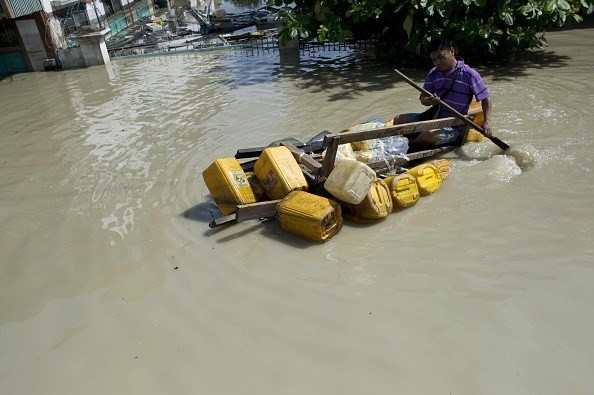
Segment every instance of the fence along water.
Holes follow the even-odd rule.
[[[269,36],[259,39],[232,41],[222,35],[216,34],[211,34],[198,37],[188,40],[177,40],[177,42],[162,40],[156,40],[150,44],[136,45],[108,48],[108,53],[112,59],[124,57],[147,56],[154,56],[178,54],[188,52],[195,52],[225,49],[230,50],[234,50],[255,55],[279,51],[279,42],[276,36]],[[299,42],[299,48],[300,52],[313,52],[359,50],[369,50],[373,48],[376,41],[372,39],[347,41],[343,43],[319,42],[315,41]]]

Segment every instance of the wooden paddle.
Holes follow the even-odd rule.
[[[440,104],[444,107],[450,112],[458,118],[462,120],[477,130],[487,138],[499,147],[505,151],[509,149],[510,146],[498,138],[494,136],[485,134],[484,129],[465,116],[449,105],[440,99]],[[413,81],[397,69],[394,69],[395,72],[408,83],[415,88],[421,92],[430,96],[433,96],[433,94],[423,88],[419,86]]]

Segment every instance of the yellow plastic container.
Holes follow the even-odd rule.
[[[484,114],[481,103],[473,100],[470,105],[468,112],[469,115],[475,115],[473,120],[475,124],[482,127],[484,123]],[[467,134],[465,142],[480,142],[484,140],[484,136],[480,132],[473,128],[471,128]]]
[[[482,104],[474,99],[473,100],[469,106],[468,113],[470,115],[474,115],[474,120],[473,120],[477,125],[482,127],[482,126],[484,122],[484,113],[482,109]]]
[[[416,178],[410,174],[404,173],[389,177],[384,180],[389,190],[392,200],[395,209],[403,209],[412,206],[419,200],[420,196],[419,190],[417,184]]]
[[[393,204],[389,189],[385,182],[382,179],[376,178],[368,192],[361,203],[354,205],[347,205],[350,214],[352,214],[356,219],[369,220],[377,220],[387,217],[393,210]]]
[[[358,204],[364,199],[370,188],[376,178],[376,173],[368,166],[362,162],[351,160],[339,160],[335,165],[324,184],[324,188],[339,200],[352,204]]]
[[[439,175],[439,172],[436,166],[430,163],[426,163],[417,166],[408,170],[406,173],[412,175],[416,178],[417,184],[418,189],[421,196],[425,196],[433,193],[438,190],[441,186],[441,179]]]
[[[343,223],[340,205],[333,200],[306,192],[297,190],[289,193],[277,206],[277,215],[282,229],[313,241],[318,242],[325,242],[337,233],[341,228]]]
[[[438,170],[439,175],[442,180],[446,179],[449,173],[451,163],[449,159],[441,158],[443,159],[438,159],[428,162],[434,165],[435,165]]]
[[[229,215],[236,211],[236,206],[242,204],[256,203],[256,198],[251,188],[247,178],[239,162],[234,158],[222,158],[214,161],[202,174],[206,185],[214,199],[220,211],[225,215]]]
[[[301,190],[305,191],[309,188],[307,182],[299,165],[288,148],[283,146],[266,148],[254,164],[254,171],[266,194],[272,200],[281,199],[288,195],[292,190]]]
[[[475,129],[471,128],[468,132],[465,139],[465,143],[474,142],[481,142],[484,140],[484,136],[479,132]]]

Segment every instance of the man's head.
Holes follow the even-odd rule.
[[[438,38],[431,41],[428,48],[431,60],[436,68],[443,72],[447,72],[451,70],[456,66],[457,62],[455,58],[454,48],[452,46],[451,42],[441,38]]]

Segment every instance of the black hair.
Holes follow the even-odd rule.
[[[448,40],[441,37],[439,37],[437,38],[432,39],[428,46],[428,52],[430,53],[436,51],[449,50],[453,49],[451,41]]]

